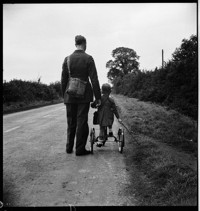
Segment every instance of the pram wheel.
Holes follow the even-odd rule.
[[[123,149],[125,141],[124,134],[124,130],[120,128],[119,127],[118,134],[118,148],[120,153],[124,152],[123,151]]]
[[[95,140],[96,136],[95,138],[95,130],[93,127],[90,132],[90,150],[92,155],[93,153],[93,147]]]

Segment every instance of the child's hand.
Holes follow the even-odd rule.
[[[122,121],[119,117],[118,122],[121,123],[122,123]]]
[[[96,107],[98,108],[101,104],[101,100],[99,100],[101,99],[97,100]]]
[[[96,108],[96,103],[94,102],[92,102],[91,105],[92,108]]]

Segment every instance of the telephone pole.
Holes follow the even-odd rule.
[[[162,70],[164,66],[164,50],[162,48]]]

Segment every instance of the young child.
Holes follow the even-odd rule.
[[[111,86],[108,84],[106,83],[102,85],[102,89],[101,104],[98,108],[98,120],[100,127],[100,131],[99,138],[97,144],[97,146],[101,147],[103,144],[104,128],[105,126],[109,128],[109,136],[113,136],[112,126],[114,121],[114,114],[120,123],[121,122],[123,121],[119,118],[119,113],[118,113],[116,105],[113,99],[109,96],[111,92]],[[93,104],[92,102],[91,107],[95,108],[96,106],[94,102]]]

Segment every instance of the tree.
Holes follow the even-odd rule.
[[[182,43],[180,47],[178,49],[177,47],[175,51],[172,55],[173,61],[177,62],[179,61],[183,62],[185,60],[193,60],[196,56],[197,58],[197,52],[198,46],[197,37],[196,35],[192,35],[189,40],[185,39],[182,40]]]
[[[110,80],[112,82],[115,77],[122,77],[127,74],[130,73],[137,73],[138,71],[139,63],[138,61],[139,57],[133,49],[123,47],[119,47],[112,51],[112,54],[111,54],[114,59],[115,60],[109,60],[106,64],[106,68],[110,69],[109,70],[107,76]]]
[[[198,116],[197,114],[198,100],[198,46],[197,37],[196,35],[192,35],[189,40],[185,39],[182,40],[182,43],[180,47],[176,49],[172,56],[173,59],[171,63],[167,66],[168,72],[166,80],[166,82],[168,86],[168,90],[169,90],[171,94],[170,97],[173,99],[170,101],[176,101],[176,104],[180,103],[182,108],[184,105],[184,110],[186,110],[187,114],[192,113],[193,116]],[[190,109],[193,105],[194,109]]]
[[[136,75],[135,72],[136,68],[130,71],[131,70],[127,68],[121,68],[122,64],[120,62],[122,57],[120,53],[122,52],[124,53],[123,49],[119,49],[123,51],[116,51],[120,48],[114,50],[112,55],[116,59],[113,61],[108,61],[107,66],[111,68],[107,75],[112,79],[113,89],[116,94],[121,94],[137,98],[140,100],[161,103],[179,111],[184,114],[188,115],[196,120],[198,117],[198,41],[196,35],[192,35],[189,39],[183,39],[180,47],[176,49],[172,55],[172,59],[165,64],[164,68],[157,68],[153,71],[149,71],[145,70],[141,71],[138,70]]]

